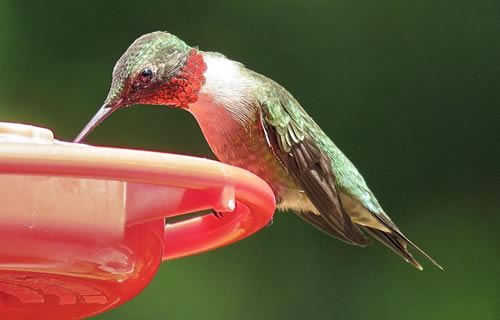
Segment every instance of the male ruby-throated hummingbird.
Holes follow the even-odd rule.
[[[78,135],[74,142],[80,142],[100,123],[115,110],[137,104],[163,105],[187,110],[196,118],[210,147],[219,160],[225,163],[246,169],[266,181],[274,191],[278,208],[292,210],[300,217],[318,229],[349,244],[365,246],[372,242],[364,235],[363,230],[387,246],[417,268],[423,269],[407,250],[407,246],[411,246],[441,269],[435,261],[407,238],[383,210],[355,167],[327,136],[288,91],[272,80],[250,70],[218,53],[204,52],[190,46],[175,36],[166,32],[155,32],[139,37],[123,54],[113,69],[111,89],[102,107]]]

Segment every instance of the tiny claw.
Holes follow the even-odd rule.
[[[272,226],[273,222],[273,216],[266,225],[265,227],[269,227]]]
[[[223,218],[223,213],[221,212],[219,212],[214,209],[212,209],[212,213],[218,220],[219,218],[219,220]]]

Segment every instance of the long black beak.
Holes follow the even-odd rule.
[[[82,142],[89,133],[91,132],[105,119],[114,111],[117,109],[113,107],[113,106],[105,104],[98,111],[86,125],[74,140],[73,142],[78,143]]]

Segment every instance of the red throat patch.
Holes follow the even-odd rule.
[[[183,68],[182,71],[163,85],[158,96],[158,102],[172,106],[181,107],[186,107],[188,103],[196,102],[198,98],[198,93],[205,80],[204,74],[207,69],[207,66],[203,59],[202,55],[195,49],[191,49],[186,64]]]

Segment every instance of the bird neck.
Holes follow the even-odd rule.
[[[255,80],[248,74],[247,70],[242,64],[228,59],[221,54],[215,53],[203,53],[203,58],[206,63],[207,68],[204,77],[205,80],[199,92],[197,101],[189,104],[187,109],[194,114],[197,119],[206,118],[218,118],[220,113],[223,113],[242,125],[252,122],[256,112],[258,103],[256,91],[257,87]]]
[[[209,145],[220,160],[224,162],[227,150],[230,144],[245,140],[249,136],[253,135],[249,132],[254,129],[258,114],[258,106],[254,89],[255,83],[246,75],[246,69],[240,64],[230,60],[219,54],[211,53],[203,53],[203,58],[207,65],[207,70],[204,75],[206,80],[200,90],[197,101],[188,105],[187,109],[196,119]]]

